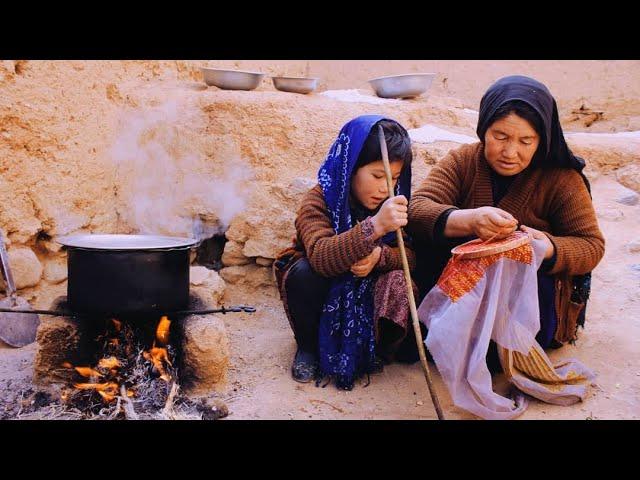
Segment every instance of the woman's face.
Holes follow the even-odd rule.
[[[378,160],[359,168],[352,177],[351,191],[355,198],[366,208],[370,210],[375,210],[382,202],[388,198],[388,192],[384,167],[382,160]],[[403,161],[394,161],[390,163],[394,190],[403,166]]]
[[[502,176],[511,176],[519,173],[528,167],[531,162],[540,142],[540,137],[529,122],[516,114],[512,113],[496,121],[487,129],[485,134],[484,149],[485,157],[493,170]]]

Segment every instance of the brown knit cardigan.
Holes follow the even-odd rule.
[[[556,252],[556,262],[548,273],[554,275],[556,282],[556,309],[558,316],[558,324],[555,334],[556,341],[565,342],[575,339],[577,318],[583,306],[571,302],[572,276],[589,272],[599,263],[604,253],[604,238],[599,228],[592,202],[583,180],[579,173],[572,169],[553,168],[525,170],[515,179],[508,192],[496,206],[512,214],[519,223],[546,232],[554,245]],[[443,212],[452,207],[467,209],[493,205],[490,167],[484,156],[483,144],[479,142],[449,152],[431,171],[428,176],[413,194],[409,206],[409,223],[407,230],[415,242],[433,240],[434,227],[438,218]]]
[[[370,216],[351,229],[341,234],[337,235],[334,230],[329,216],[321,187],[317,184],[304,196],[295,221],[296,237],[294,249],[307,257],[313,270],[325,277],[334,277],[349,271],[352,265],[371,253],[379,243],[382,249],[380,260],[373,271],[380,272],[402,269],[402,263],[398,247],[392,247],[373,240],[373,227]],[[411,270],[415,267],[415,255],[412,249],[406,247],[407,258]]]

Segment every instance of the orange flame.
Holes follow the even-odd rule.
[[[118,384],[113,382],[106,382],[104,383],[75,383],[74,387],[80,390],[94,390],[107,402],[111,402],[117,397],[118,393]]]
[[[81,390],[88,390],[93,389],[99,391],[117,391],[118,385],[113,382],[106,382],[102,383],[74,383],[74,387]]]
[[[73,368],[73,366],[70,362],[66,361],[62,363],[61,366],[65,368]]]
[[[84,377],[88,378],[95,377],[101,377],[102,375],[101,373],[89,367],[75,367],[75,369],[78,373]]]
[[[116,395],[105,391],[98,391],[98,393],[106,402],[110,402],[114,400],[116,397]]]
[[[119,368],[121,365],[120,361],[114,356],[110,356],[112,357],[104,358],[100,359],[98,366],[99,368],[110,369],[110,370]]]
[[[116,397],[118,392],[118,384],[111,382],[105,383],[77,383],[73,385],[78,389],[83,390],[96,390],[101,397],[106,401],[109,402],[113,401]]]
[[[170,382],[170,377],[164,368],[163,363],[164,362],[171,366],[172,365],[168,357],[168,353],[165,348],[157,347],[153,346],[148,352],[143,353],[144,358],[152,363],[155,369],[160,373],[160,377],[167,382]]]
[[[171,321],[169,320],[167,316],[162,316],[158,325],[156,333],[156,338],[160,345],[167,345],[169,341],[169,333]]]
[[[111,318],[112,322],[116,331],[116,332],[120,332],[122,327],[122,322],[114,318]]]

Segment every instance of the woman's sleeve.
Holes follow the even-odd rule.
[[[565,272],[571,275],[578,275],[592,271],[604,255],[604,238],[599,228],[595,212],[590,195],[581,177],[577,172],[572,170],[558,184],[555,197],[552,202],[550,216],[551,229],[555,234],[547,234],[555,247],[556,261],[548,273],[553,274]]]
[[[373,241],[374,229],[370,217],[344,233],[337,235],[330,221],[321,189],[313,188],[304,198],[295,221],[296,231],[303,244],[312,269],[324,277],[334,277],[349,271],[352,265],[372,252],[377,242]]]
[[[450,209],[455,209],[460,197],[462,186],[462,176],[460,172],[460,162],[455,152],[449,152],[438,164],[434,166],[426,178],[411,197],[408,211],[409,221],[407,232],[416,240],[433,240],[435,227],[438,220],[443,213]]]

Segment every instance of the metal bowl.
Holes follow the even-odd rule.
[[[406,74],[380,77],[368,80],[378,97],[385,98],[410,98],[415,97],[427,91],[436,75],[435,73],[420,73],[416,74]]]
[[[162,249],[183,248],[190,247],[198,243],[196,239],[181,237],[176,237],[152,235],[103,234],[79,234],[75,235],[64,236],[55,238],[57,243],[70,247],[87,249],[110,250],[151,250]]]
[[[227,70],[201,67],[205,83],[209,86],[215,86],[222,89],[231,90],[254,90],[260,83],[265,74],[258,72],[254,72],[234,70]]]
[[[294,77],[271,77],[275,88],[281,91],[306,94],[316,90],[318,78]]]

